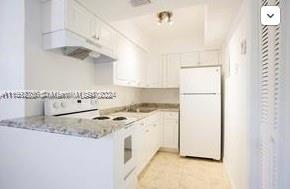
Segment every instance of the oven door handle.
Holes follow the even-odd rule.
[[[126,176],[124,177],[124,181],[128,179],[129,176],[133,173],[136,168],[135,166],[131,171],[130,170],[128,174],[126,174]]]

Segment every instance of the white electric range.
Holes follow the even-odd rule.
[[[100,113],[98,99],[49,99],[45,101],[45,115],[49,116],[66,117],[81,119],[87,119],[99,121],[109,121],[107,120],[122,122],[126,125],[120,132],[120,137],[118,138],[116,143],[120,145],[116,151],[116,156],[119,156],[116,171],[119,178],[117,183],[122,186],[121,189],[135,189],[137,186],[136,163],[137,165],[136,156],[136,146],[135,127],[132,123],[136,121],[136,118],[132,118],[115,116],[100,116]]]
[[[123,117],[115,116],[100,116],[100,113],[98,99],[51,99],[45,101],[45,115],[51,116],[66,117],[76,118],[83,119],[99,120],[99,121],[103,120],[107,120],[118,121],[125,123],[127,125],[137,120],[136,119],[136,118]]]

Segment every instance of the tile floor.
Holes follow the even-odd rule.
[[[158,152],[158,153],[144,171],[140,174],[139,178],[138,189],[230,189],[229,181],[227,177],[222,163],[209,160],[196,159],[192,158],[181,158],[178,154],[162,152]]]

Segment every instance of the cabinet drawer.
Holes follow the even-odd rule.
[[[163,113],[164,119],[165,120],[173,120],[171,119],[175,120],[178,120],[179,118],[179,113],[177,112],[165,112]]]

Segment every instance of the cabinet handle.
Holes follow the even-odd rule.
[[[95,34],[91,37],[93,37],[95,39],[99,40],[101,38]]]

